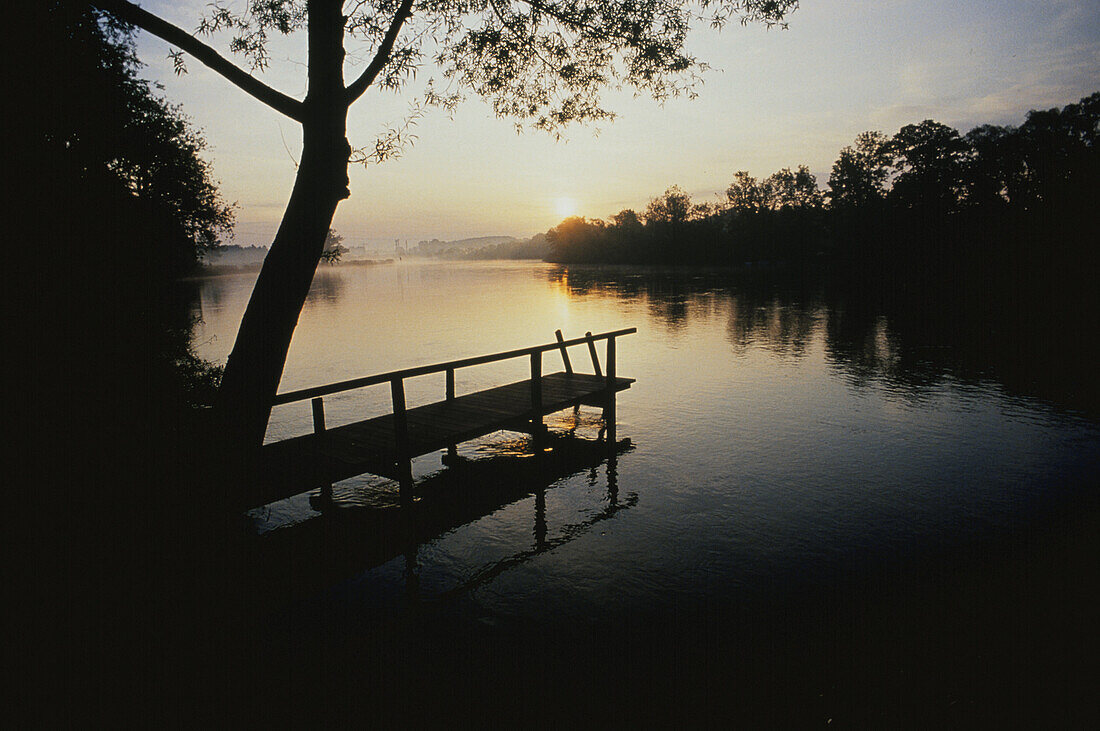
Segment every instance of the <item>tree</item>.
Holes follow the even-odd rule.
[[[1001,206],[1011,202],[1019,202],[1024,186],[1025,168],[1019,132],[1016,128],[985,124],[973,129],[964,136],[973,153],[967,164],[966,175],[966,201],[970,206]]]
[[[337,263],[341,258],[343,254],[347,253],[348,249],[342,245],[343,237],[334,230],[330,228],[327,235],[323,251],[320,260],[331,265]]]
[[[37,89],[23,92],[48,103],[49,114],[27,116],[31,124],[21,140],[39,155],[36,166],[60,180],[60,170],[78,170],[68,183],[87,185],[86,196],[107,195],[107,186],[134,198],[151,217],[172,225],[173,234],[146,248],[148,257],[162,257],[167,276],[177,275],[194,266],[203,254],[233,233],[234,205],[222,200],[209,163],[201,157],[207,143],[178,107],[167,102],[154,86],[139,77],[142,64],[136,57],[131,29],[108,22],[104,15],[80,4],[52,2],[29,11],[28,28],[34,29],[42,59],[36,70]]]
[[[232,234],[235,207],[222,199],[209,163],[201,157],[207,143],[179,108],[164,99],[158,88],[140,77],[142,66],[135,53],[132,30],[84,4],[57,1],[31,4],[17,12],[15,33],[34,37],[39,56],[33,75],[19,74],[10,102],[15,109],[43,109],[49,113],[14,115],[18,143],[9,146],[11,168],[20,178],[9,204],[24,222],[34,221],[35,237],[44,242],[56,264],[49,277],[37,277],[29,299],[43,323],[32,336],[46,340],[36,351],[41,359],[37,373],[58,362],[66,365],[62,379],[72,386],[85,379],[104,392],[124,380],[122,374],[140,374],[129,388],[145,388],[149,414],[175,400],[205,401],[216,372],[196,358],[190,348],[191,307],[176,295],[175,280],[193,269],[205,252]]]
[[[955,210],[964,196],[966,170],[971,152],[970,147],[955,129],[929,119],[917,124],[905,125],[889,142],[890,152],[896,155],[896,166],[899,172],[893,183],[890,197],[905,207],[923,207],[946,211]]]
[[[603,221],[587,219],[583,217],[573,216],[565,219],[545,233],[550,249],[549,261],[597,261],[607,247],[607,228]]]
[[[777,25],[797,6],[797,0],[472,0],[379,0],[354,3],[345,17],[341,0],[249,0],[244,13],[234,13],[217,3],[199,25],[200,33],[231,32],[231,48],[249,60],[251,70],[239,68],[196,37],[125,0],[94,0],[96,5],[180,48],[173,56],[181,63],[185,51],[248,93],[303,126],[303,148],[291,197],[246,309],[222,382],[219,404],[234,443],[260,446],[294,329],[338,203],[349,196],[347,168],[350,160],[377,161],[393,155],[407,138],[401,128],[353,154],[346,128],[348,109],[371,87],[398,91],[411,83],[428,55],[446,78],[491,101],[497,114],[554,133],[567,123],[609,119],[614,115],[601,104],[600,91],[607,86],[629,86],[660,99],[690,90],[705,66],[684,49],[691,22],[701,15],[718,27],[733,19]],[[302,101],[271,88],[249,71],[261,71],[269,64],[266,42],[268,32],[287,34],[304,30],[308,37],[307,92]],[[345,85],[345,40],[366,45],[360,55],[371,59],[353,81]],[[433,105],[452,106],[459,96],[437,93],[430,78],[413,114]]]
[[[644,214],[644,218],[647,225],[667,225],[675,228],[681,226],[692,218],[694,209],[690,195],[677,185],[672,185],[661,195],[652,199],[647,206]]]
[[[765,202],[763,190],[755,178],[746,171],[741,170],[734,173],[734,180],[726,190],[727,201],[731,210],[743,213],[752,213],[761,210],[764,206]]]
[[[611,217],[611,224],[615,227],[625,232],[636,233],[641,229],[643,225],[641,220],[633,209],[624,209]]]
[[[9,277],[22,292],[8,294],[24,314],[12,319],[12,341],[21,343],[34,362],[20,365],[15,411],[26,413],[28,446],[40,452],[47,443],[65,444],[68,460],[31,459],[42,468],[34,480],[47,485],[40,493],[52,502],[78,504],[89,494],[120,512],[109,517],[89,507],[90,524],[122,525],[126,512],[170,500],[168,486],[199,462],[183,450],[202,417],[191,405],[211,403],[218,373],[191,351],[194,282],[179,281],[211,243],[231,232],[233,209],[219,195],[208,163],[201,158],[203,139],[177,107],[167,103],[156,86],[142,79],[130,29],[82,3],[56,1],[14,6],[14,37],[34,38],[35,64],[14,76],[7,93],[13,127],[7,152],[8,170],[9,241],[27,243],[51,255],[48,268],[30,257],[13,257],[16,267],[27,266],[26,274]],[[187,494],[196,503],[203,499],[193,490]]]
[[[844,147],[832,168],[828,182],[830,203],[835,207],[861,207],[884,198],[886,185],[894,159],[887,137],[881,131],[866,131],[856,136],[855,145]]]
[[[1072,201],[1078,204],[1091,205],[1100,175],[1100,98],[1099,91],[1061,109],[1030,111],[1015,135],[1015,151],[1022,162],[1023,170],[1018,177],[1018,189],[1014,202],[1029,207]]]
[[[801,165],[793,173],[790,168],[784,168],[769,176],[761,185],[761,195],[764,207],[774,211],[789,209],[810,209],[819,208],[823,201],[814,176],[805,165]]]

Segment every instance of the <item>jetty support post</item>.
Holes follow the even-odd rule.
[[[322,447],[323,442],[326,429],[323,398],[317,397],[311,400],[312,413],[314,430],[315,451],[319,453]],[[333,498],[333,484],[326,480],[321,483],[320,488],[321,492],[320,496],[323,505],[330,505]]]
[[[543,422],[542,375],[542,351],[537,351],[530,354],[531,411],[531,424],[532,432],[536,445],[541,444],[545,435],[545,426]]]
[[[545,548],[547,532],[546,505],[546,486],[540,481],[539,487],[535,492],[535,517],[533,530],[535,542],[534,548],[540,551]]]
[[[606,430],[607,445],[609,449],[609,459],[614,458],[617,446],[616,415],[616,337],[610,337],[607,341],[605,361],[607,372],[606,380],[607,394],[604,411],[604,418]]]
[[[412,495],[411,491],[412,485],[411,456],[403,379],[398,377],[391,380],[391,394],[393,405],[393,418],[395,445],[395,465],[400,485],[400,495],[402,504],[410,503]]]
[[[455,390],[455,368],[447,368],[445,372],[446,381],[445,390],[446,403],[452,403],[455,399],[456,395]],[[446,453],[442,460],[444,465],[449,466],[457,464],[458,460],[457,444],[452,443],[447,446]]]

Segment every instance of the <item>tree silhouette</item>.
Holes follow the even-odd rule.
[[[345,238],[330,227],[326,238],[323,251],[320,260],[330,265],[338,262],[344,254],[349,250],[341,244]]]
[[[644,216],[647,225],[667,225],[678,228],[691,218],[693,211],[690,195],[677,185],[672,185],[661,195],[652,199],[647,206]]]
[[[755,177],[751,176],[747,171],[741,170],[734,173],[734,179],[726,191],[729,208],[734,211],[745,213],[751,213],[761,210],[765,204],[763,192]]]
[[[823,197],[817,186],[816,178],[805,165],[800,165],[796,171],[791,171],[790,167],[781,169],[767,178],[762,184],[764,206],[771,210],[818,208],[823,204]]]
[[[1100,171],[1100,92],[1096,92],[1074,104],[1070,104],[1061,109],[1031,111],[1014,136],[1014,151],[1019,155],[1023,169],[1018,175],[1018,203],[1030,208],[1071,202],[1091,208]]]
[[[1003,206],[1008,203],[1020,201],[1025,170],[1018,129],[986,124],[976,127],[966,134],[965,139],[973,153],[966,170],[967,204],[979,206]]]
[[[859,207],[884,198],[886,185],[894,158],[885,135],[878,131],[867,131],[858,135],[854,145],[843,148],[832,168],[828,183],[830,190],[828,194],[833,207]]]
[[[611,221],[614,226],[624,231],[635,233],[641,230],[643,224],[635,211],[631,209],[624,209],[612,216]]]
[[[52,2],[28,4],[16,17],[15,33],[33,36],[40,56],[33,74],[21,74],[14,85],[13,109],[28,110],[36,104],[49,113],[15,115],[9,155],[19,182],[11,186],[13,223],[34,226],[33,238],[11,235],[13,241],[38,241],[54,266],[49,277],[35,276],[26,298],[39,323],[28,334],[39,362],[34,370],[45,394],[57,395],[56,383],[64,383],[67,396],[47,399],[91,418],[102,395],[120,387],[146,403],[142,416],[175,408],[181,402],[209,402],[217,371],[198,360],[190,347],[191,310],[180,294],[186,288],[175,280],[193,272],[205,252],[232,233],[234,207],[221,198],[209,164],[201,157],[206,141],[179,109],[164,99],[155,85],[143,79],[131,32],[83,3]]]
[[[261,444],[293,332],[338,203],[348,197],[348,160],[380,160],[391,156],[407,138],[401,128],[353,154],[346,128],[348,108],[370,88],[405,89],[428,57],[448,80],[491,101],[497,114],[552,133],[569,123],[612,118],[599,97],[605,87],[629,86],[660,99],[691,91],[705,65],[686,51],[685,42],[693,20],[704,19],[717,28],[732,20],[778,25],[797,5],[797,0],[522,0],[380,0],[354,3],[346,17],[340,0],[251,0],[242,14],[216,3],[199,25],[200,33],[231,32],[231,49],[248,59],[250,70],[236,66],[200,39],[125,0],[97,0],[94,4],[180,48],[172,53],[179,64],[186,52],[262,102],[303,125],[303,149],[291,197],[248,304],[221,384],[220,405],[232,441],[244,446]],[[261,71],[268,65],[267,34],[304,31],[308,38],[308,91],[301,101],[269,87],[249,71]],[[351,83],[344,82],[345,41],[364,44],[369,62]],[[451,106],[459,101],[455,93],[438,93],[430,79],[415,107],[414,115],[433,105]]]
[[[550,246],[550,259],[554,261],[583,261],[596,260],[607,247],[607,228],[601,220],[592,220],[576,216],[566,218],[556,226],[547,231],[546,236]]]
[[[50,113],[18,120],[29,128],[19,138],[25,151],[34,150],[44,177],[63,179],[68,190],[84,187],[83,195],[107,197],[109,189],[139,201],[149,216],[173,227],[173,235],[145,248],[149,257],[163,257],[167,276],[184,274],[204,253],[232,234],[234,206],[222,200],[209,163],[201,157],[207,143],[178,107],[167,102],[153,85],[139,77],[142,65],[135,54],[132,34],[124,27],[104,22],[102,15],[83,5],[53,2],[28,10],[28,28],[40,28],[37,42],[44,58],[36,66],[37,91],[27,91],[48,102]],[[75,177],[64,179],[62,171],[75,171]],[[115,242],[113,248],[124,248],[124,242]]]
[[[896,166],[899,171],[891,190],[891,196],[901,206],[931,208],[947,211],[957,208],[965,190],[965,173],[971,152],[969,145],[953,128],[930,119],[902,127],[890,141],[890,151],[896,155]]]

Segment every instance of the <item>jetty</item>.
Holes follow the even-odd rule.
[[[555,342],[529,347],[383,373],[275,395],[273,406],[311,400],[313,421],[313,432],[268,444],[261,448],[259,478],[246,506],[252,507],[317,488],[323,498],[331,499],[333,482],[368,473],[399,480],[402,498],[412,498],[412,458],[446,449],[449,456],[457,459],[456,445],[502,429],[533,434],[536,444],[546,433],[544,416],[583,404],[603,407],[607,442],[615,445],[616,393],[629,388],[635,379],[617,376],[616,338],[637,332],[635,327],[565,339],[558,329]],[[335,425],[326,424],[324,398],[338,392],[389,384],[393,411],[351,423]],[[530,378],[462,395],[456,393],[456,373],[461,369],[518,358],[529,358]],[[444,373],[444,399],[412,408],[406,407],[405,380]],[[569,348],[587,348],[593,373],[580,373],[573,369]],[[559,351],[563,370],[544,374],[544,354]],[[605,343],[602,369],[597,343]]]

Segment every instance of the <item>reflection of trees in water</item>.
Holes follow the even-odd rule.
[[[575,296],[594,296],[632,301],[642,301],[646,304],[650,317],[671,329],[678,329],[689,320],[692,308],[700,306],[700,293],[708,290],[704,282],[698,277],[672,271],[638,273],[635,267],[590,268],[558,266],[549,270],[548,279]]]
[[[1091,284],[1084,286],[1067,277],[1037,275],[1025,286],[1001,284],[1021,279],[996,278],[980,267],[962,268],[952,278],[923,280],[896,287],[871,282],[858,286],[832,286],[831,306],[856,320],[828,339],[839,361],[849,368],[870,363],[862,353],[841,351],[881,316],[893,351],[888,372],[876,366],[894,384],[913,390],[935,385],[948,376],[962,382],[997,381],[1010,393],[1036,396],[1070,408],[1096,411],[1100,406],[1100,393],[1091,370],[1097,354],[1096,307]],[[830,315],[830,323],[842,321]]]
[[[340,273],[321,267],[315,273],[312,284],[306,298],[306,304],[317,304],[321,303],[336,304],[343,293],[344,281]]]
[[[228,296],[229,291],[236,288],[234,284],[235,276],[226,275],[222,276],[212,276],[194,280],[197,285],[195,292],[199,310],[218,310],[222,308]],[[198,299],[201,293],[201,300]]]
[[[194,297],[189,300],[194,311],[201,317],[202,310],[220,310],[226,302],[237,298],[237,294],[243,287],[251,290],[254,274],[212,276],[186,280],[181,284],[194,284]],[[344,282],[340,273],[327,266],[321,266],[313,277],[313,281],[305,301],[316,304],[321,302],[336,303],[343,294]]]
[[[854,384],[863,385],[876,378],[896,381],[900,379],[899,357],[900,345],[883,316],[857,307],[849,308],[831,301],[824,318],[826,331],[826,353],[829,360],[844,366]]]
[[[987,376],[997,369],[992,359],[978,371],[971,371],[963,366],[960,356],[962,345],[945,330],[930,333],[925,322],[921,327],[929,337],[922,337],[908,326],[908,318],[894,308],[870,306],[858,298],[835,297],[830,300],[826,323],[826,347],[828,360],[842,367],[854,385],[864,385],[876,381],[914,396],[938,385],[946,378],[975,381]]]
[[[1010,392],[1049,399],[1069,407],[1092,410],[1100,407],[1096,381],[1087,370],[1096,356],[1095,323],[1090,323],[1087,297],[1080,287],[1037,287],[1029,292],[992,284],[978,272],[960,273],[946,281],[895,282],[780,271],[705,271],[634,267],[560,267],[549,270],[550,279],[573,295],[603,297],[644,302],[651,319],[675,331],[693,319],[725,314],[728,341],[737,353],[760,347],[783,356],[802,357],[818,332],[823,336],[827,360],[842,369],[853,384],[866,385],[873,381],[916,396],[948,379],[966,382],[997,380]]]
[[[752,293],[738,291],[729,293],[729,316],[727,326],[727,336],[730,343],[739,354],[752,347],[762,347],[778,355],[796,357],[802,357],[818,323],[818,307],[811,303],[796,303],[773,294],[764,299],[754,299]]]
[[[191,278],[177,280],[172,283],[168,292],[171,305],[177,314],[170,320],[178,327],[185,328],[184,332],[188,338],[193,324],[203,319],[203,300],[201,293],[203,288],[202,281]]]
[[[730,343],[739,353],[751,346],[763,347],[781,355],[803,356],[818,323],[820,296],[819,287],[804,288],[800,282],[778,280],[775,271],[749,276],[716,270],[642,268],[636,267],[574,267],[558,266],[549,271],[548,278],[574,296],[592,296],[644,302],[651,318],[672,330],[677,330],[692,319],[721,316],[728,318],[727,330]]]

